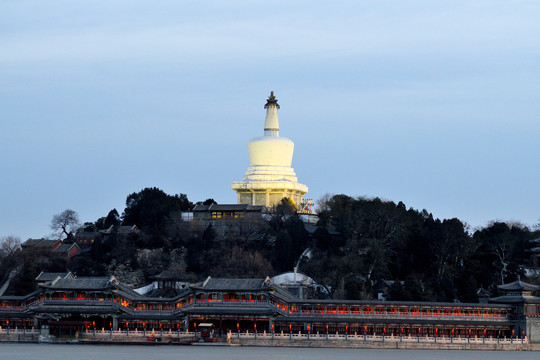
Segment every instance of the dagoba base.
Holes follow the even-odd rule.
[[[307,193],[308,187],[302,184],[285,181],[239,181],[233,183],[232,187],[237,193],[238,198],[237,203],[239,204],[258,205],[263,205],[270,208],[279,204],[283,198],[290,198],[299,206],[302,202],[302,198]]]

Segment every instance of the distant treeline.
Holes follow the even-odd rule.
[[[405,205],[376,199],[355,198],[343,195],[327,196],[319,203],[319,223],[315,226],[305,226],[290,201],[284,200],[274,209],[270,219],[248,218],[208,225],[182,220],[182,213],[194,207],[185,194],[169,195],[157,188],[147,188],[127,196],[125,208],[121,216],[114,208],[106,216],[69,231],[63,231],[65,243],[75,241],[78,236],[95,234],[95,241],[87,250],[68,261],[52,257],[45,251],[2,251],[0,257],[0,271],[5,281],[12,270],[18,272],[6,294],[25,294],[36,288],[35,277],[42,271],[64,271],[68,269],[80,276],[114,275],[122,281],[133,286],[144,285],[166,270],[192,281],[200,280],[209,275],[219,277],[263,277],[289,271],[295,266],[326,288],[326,296],[348,299],[372,299],[372,285],[379,279],[394,281],[387,296],[394,300],[477,301],[476,292],[479,287],[494,291],[498,284],[514,280],[517,275],[524,275],[529,263],[531,240],[540,237],[540,233],[521,225],[496,222],[472,232],[458,219],[438,220],[426,211],[407,209]],[[139,232],[122,233],[117,230],[122,226],[137,225]],[[303,259],[299,259],[306,249],[311,249]],[[108,233],[98,232],[104,229],[113,229]],[[203,203],[212,204],[214,200],[208,199]]]

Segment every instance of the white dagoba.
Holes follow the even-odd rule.
[[[289,139],[279,136],[279,124],[277,111],[280,107],[272,91],[265,106],[266,116],[264,127],[264,136],[252,139],[248,144],[250,163],[242,181],[237,181],[232,184],[232,189],[236,191],[238,196],[238,204],[259,205],[270,207],[279,204],[284,197],[290,198],[299,206],[302,202],[302,198],[308,191],[308,186],[299,183],[293,168],[291,167],[294,148],[294,143]]]

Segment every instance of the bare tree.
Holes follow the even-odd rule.
[[[316,201],[316,207],[318,212],[327,211],[331,210],[330,209],[330,207],[329,203],[333,196],[333,194],[327,193],[325,193],[321,198]]]
[[[66,238],[72,238],[73,234],[80,226],[79,218],[77,213],[73,210],[67,209],[61,213],[53,216],[50,227],[56,235],[60,236],[65,235]]]
[[[0,240],[0,256],[5,257],[3,256],[8,256],[12,255],[20,249],[21,245],[21,241],[19,237],[13,236],[5,236],[7,237],[2,237]]]

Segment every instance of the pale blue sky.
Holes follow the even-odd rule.
[[[474,227],[486,225],[489,220],[517,220],[531,226],[539,223],[540,213],[540,121],[540,2],[534,1],[211,1],[48,1],[0,0],[0,236],[39,237],[50,234],[51,217],[69,207],[77,211],[82,221],[94,221],[114,207],[122,212],[126,195],[154,185],[171,194],[186,193],[193,202],[211,197],[224,204],[237,201],[230,183],[241,179],[248,165],[247,141],[262,134],[265,98],[274,89],[280,104],[281,135],[291,138],[296,144],[293,164],[300,181],[310,187],[308,197],[317,199],[327,192],[382,197],[420,210],[424,208],[440,218],[457,217]]]

